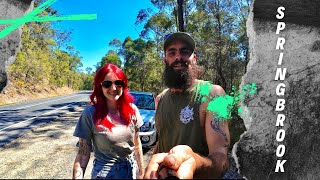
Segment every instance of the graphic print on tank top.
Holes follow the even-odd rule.
[[[194,115],[193,107],[190,107],[188,104],[187,106],[182,109],[181,108],[180,117],[180,121],[185,124],[187,124],[194,119],[193,115]]]

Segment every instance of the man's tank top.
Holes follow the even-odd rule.
[[[180,93],[173,93],[169,90],[160,95],[160,100],[159,100],[156,112],[156,122],[158,134],[158,146],[157,153],[168,152],[172,148],[177,145],[187,145],[191,147],[193,151],[201,155],[206,156],[208,155],[208,147],[206,141],[204,128],[201,127],[200,122],[200,111],[199,109],[202,97],[198,94],[200,86],[209,82],[197,80],[195,86],[191,90]]]

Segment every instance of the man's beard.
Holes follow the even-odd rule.
[[[167,62],[165,68],[163,75],[163,79],[165,84],[168,88],[182,89],[184,90],[192,86],[193,81],[196,77],[196,73],[194,71],[193,64],[191,64],[191,67],[186,63],[185,62],[180,60],[181,61],[177,61],[173,62],[170,66]],[[180,63],[180,65],[186,67],[186,70],[181,70],[177,71],[173,69],[174,66]]]

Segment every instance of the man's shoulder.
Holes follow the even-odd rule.
[[[170,89],[168,88],[165,89],[160,93],[156,96],[156,100],[159,100],[164,94],[165,96],[165,93]]]
[[[219,95],[217,96],[221,95],[224,95],[225,93],[224,89],[219,85],[213,84],[212,87],[212,93],[215,95]]]
[[[157,109],[158,104],[160,100],[165,94],[169,89],[170,88],[165,88],[167,89],[164,89],[161,93],[156,96],[155,101],[155,108]]]
[[[200,85],[200,91],[209,91],[211,96],[217,96],[225,94],[225,92],[223,88],[219,85],[213,84],[209,81],[201,80],[197,79],[196,82],[199,87]]]

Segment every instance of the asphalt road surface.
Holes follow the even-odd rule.
[[[19,137],[31,129],[40,125],[48,122],[56,118],[60,115],[67,112],[71,109],[78,106],[82,103],[89,102],[90,91],[80,91],[82,92],[75,93],[68,95],[64,96],[60,96],[52,98],[47,98],[33,101],[3,106],[0,106],[0,147],[18,137]]]

